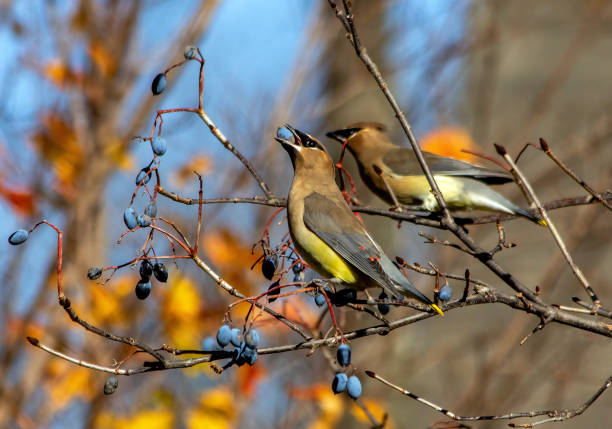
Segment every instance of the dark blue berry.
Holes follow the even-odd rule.
[[[337,359],[338,363],[342,366],[347,366],[350,364],[351,360],[351,351],[350,347],[346,344],[343,344],[338,347],[337,352]]]
[[[91,280],[95,280],[99,278],[100,277],[102,273],[102,269],[99,267],[90,267],[87,273],[87,277]]]
[[[159,156],[163,156],[166,152],[167,148],[167,144],[165,140],[161,137],[157,136],[152,138],[151,142],[151,146],[153,151],[155,155]]]
[[[158,95],[162,93],[166,87],[166,77],[164,73],[158,73],[160,74],[156,75],[152,82],[151,87],[151,88],[153,95]]]
[[[262,275],[270,281],[273,277],[277,268],[278,262],[278,256],[275,254],[270,254],[263,259],[262,266]]]
[[[139,172],[136,177],[135,182],[136,186],[141,184],[146,185],[150,180],[151,176],[149,173],[151,168],[147,167],[143,167]]]
[[[183,53],[184,54],[184,58],[188,60],[192,59],[195,57],[197,50],[197,49],[195,46],[191,45],[187,46],[186,46]]]
[[[294,274],[298,274],[302,272],[304,270],[304,266],[302,263],[298,262],[294,265],[293,264],[292,270]]]
[[[439,298],[443,301],[447,301],[451,299],[452,294],[452,290],[451,286],[447,284],[440,288],[439,293]]]
[[[348,376],[344,373],[337,373],[334,378],[332,382],[332,391],[336,394],[342,393],[346,388],[347,384]]]
[[[149,281],[151,275],[152,275],[153,271],[153,267],[150,261],[148,260],[143,260],[140,265],[139,272],[141,279],[145,281]]]
[[[168,272],[163,263],[157,262],[153,265],[153,271],[155,278],[159,281],[164,283],[167,282],[168,276]]]
[[[245,343],[246,344],[248,348],[255,349],[257,348],[260,339],[259,334],[255,329],[250,329],[245,333],[244,337]]]
[[[390,310],[390,305],[381,303],[377,305],[378,309],[381,314],[384,315],[388,314]],[[384,291],[379,295],[379,300],[384,300],[388,298],[388,297]]]
[[[232,331],[229,325],[222,325],[219,329],[216,335],[216,339],[218,344],[222,347],[223,347],[227,346],[230,342],[232,334]]]
[[[17,245],[21,244],[27,240],[29,234],[27,230],[22,229],[18,229],[18,230],[14,232],[9,236],[8,241],[11,245]]]
[[[321,307],[322,306],[326,304],[326,300],[323,294],[321,293],[316,293],[314,296],[314,300],[317,306]]]
[[[216,341],[214,337],[211,336],[204,339],[201,344],[202,350],[207,351],[216,351],[220,350],[220,348]]]
[[[356,399],[360,397],[362,392],[362,388],[360,380],[355,376],[352,376],[348,378],[346,389],[347,387],[347,392],[352,399]]]
[[[235,347],[239,347],[242,343],[243,338],[241,330],[237,328],[233,328],[231,332],[231,336],[230,341]]]
[[[304,272],[301,272],[294,274],[293,282],[296,283],[302,282],[306,279],[305,278]]]
[[[136,295],[138,299],[142,300],[146,299],[149,295],[151,291],[151,282],[142,280],[137,283],[135,290]]]
[[[148,215],[150,218],[154,218],[157,217],[157,206],[155,202],[156,201],[150,201],[148,205],[145,207],[144,214]]]
[[[118,386],[118,381],[117,377],[113,376],[111,376],[105,381],[104,388],[103,390],[105,395],[109,395],[114,393],[116,390]]]
[[[123,218],[126,226],[130,230],[135,228],[139,225],[138,224],[136,217],[136,213],[134,209],[132,207],[128,207],[124,212]]]
[[[355,290],[349,288],[345,288],[335,293],[331,299],[333,304],[339,307],[346,305],[347,303],[355,301],[357,295]]]
[[[268,291],[268,302],[271,303],[275,301],[280,293],[280,289],[278,286],[280,285],[280,281],[275,282],[269,286]]]
[[[246,347],[244,343],[237,345],[233,352],[233,360],[236,365],[240,366],[245,365],[246,361],[244,353]]]
[[[151,225],[152,221],[150,217],[148,215],[144,214],[139,214],[136,219],[137,219],[137,224],[141,227],[147,227]]]
[[[242,356],[248,365],[252,366],[256,361],[258,356],[257,351],[251,348],[247,347],[242,351]]]

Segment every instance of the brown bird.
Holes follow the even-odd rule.
[[[326,150],[316,138],[286,125],[293,137],[293,141],[279,136],[275,138],[288,152],[294,168],[294,177],[288,197],[288,219],[289,229],[295,248],[304,260],[323,277],[359,290],[374,287],[381,287],[391,296],[403,295],[412,297],[428,305],[443,316],[442,311],[410,283],[397,266],[390,260],[350,209],[336,184],[334,165]]]
[[[370,190],[389,204],[394,204],[393,199],[388,189],[389,187],[400,204],[414,206],[421,210],[432,212],[439,211],[439,207],[413,150],[409,148],[394,145],[385,133],[384,125],[372,122],[360,122],[343,129],[326,133],[327,136],[341,143],[347,142],[347,148],[356,159],[361,177]],[[512,181],[513,177],[507,172],[493,170],[466,162],[424,151],[423,155],[450,210],[485,210],[520,215],[532,221],[545,226],[545,221],[535,216],[528,211],[516,205],[488,186]]]

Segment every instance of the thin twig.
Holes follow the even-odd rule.
[[[366,371],[367,375],[375,379],[409,397],[441,413],[454,420],[461,421],[478,421],[501,420],[511,420],[519,418],[531,418],[539,416],[547,416],[550,418],[526,424],[510,424],[511,427],[532,427],[543,423],[567,420],[575,417],[581,414],[593,404],[603,393],[607,389],[612,385],[612,376],[608,377],[603,384],[585,403],[574,409],[558,409],[539,411],[516,412],[494,416],[461,416],[454,413],[443,407],[439,406],[434,403],[390,382],[372,371]]]
[[[582,179],[581,179],[568,167],[551,151],[549,146],[547,142],[542,138],[539,139],[541,150],[551,159],[569,176],[600,202],[607,208],[612,212],[612,206],[603,198],[601,194],[597,192],[593,189]]]
[[[556,227],[546,212],[530,184],[522,172],[518,168],[516,164],[512,158],[502,146],[495,144],[496,150],[505,160],[511,168],[511,172],[517,180],[517,183],[522,184],[523,189],[534,203],[543,219],[546,221],[548,228],[570,267],[595,305],[599,306],[600,304],[596,294],[579,267],[576,265]]]

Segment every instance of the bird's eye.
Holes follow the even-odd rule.
[[[315,148],[319,147],[316,141],[313,140],[309,138],[308,138],[304,141],[302,142],[305,147],[311,148]]]

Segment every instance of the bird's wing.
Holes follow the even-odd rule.
[[[417,291],[399,271],[369,235],[344,201],[336,202],[325,196],[315,192],[305,198],[303,219],[307,227],[336,252],[357,269],[378,283],[386,292],[392,296],[398,295],[398,286],[409,291],[426,302],[430,301]]]
[[[467,177],[482,181],[488,184],[501,184],[509,182],[513,180],[512,175],[508,172],[489,169],[466,162],[428,152],[423,152],[426,161],[433,174],[452,176]],[[414,153],[411,149],[398,147],[391,150],[384,155],[382,160],[386,167],[390,169],[392,173],[399,175],[421,175],[422,171]]]

